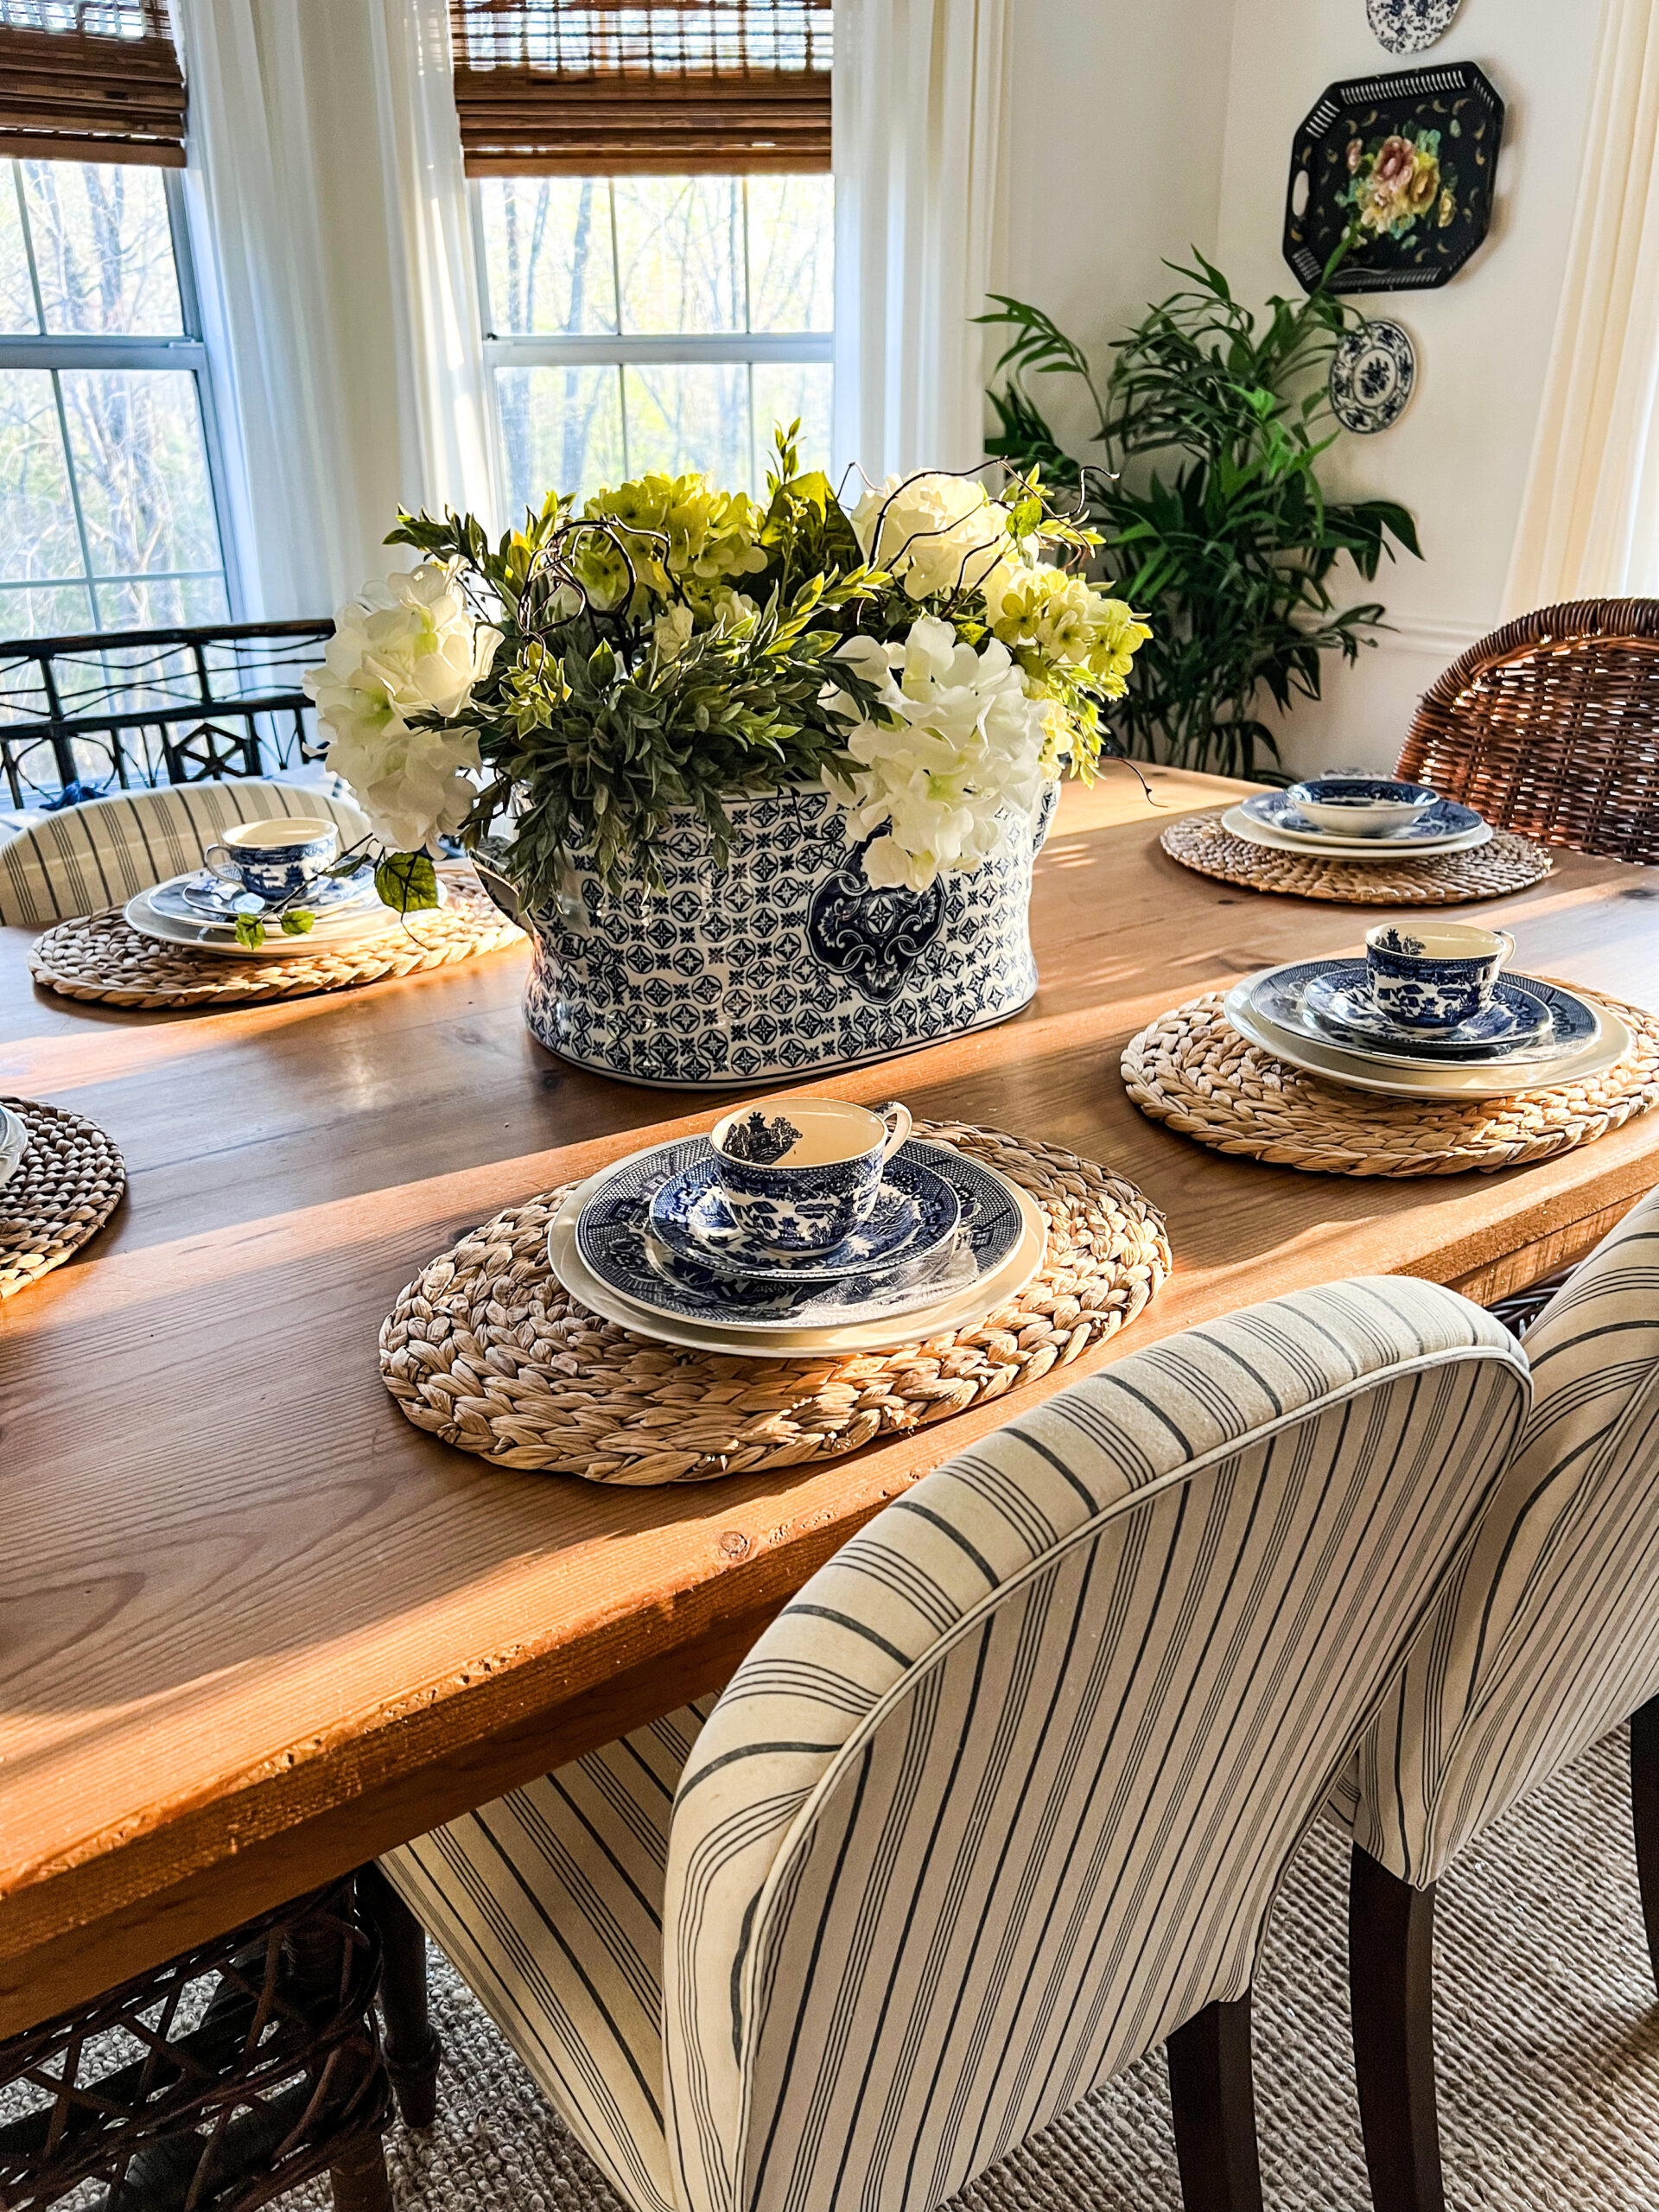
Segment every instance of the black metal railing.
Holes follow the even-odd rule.
[[[296,768],[318,754],[315,711],[301,687],[302,672],[319,661],[334,626],[321,620],[123,632],[0,643],[0,766],[12,806],[55,809],[119,789],[267,774]]]

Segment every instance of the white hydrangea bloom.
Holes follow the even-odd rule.
[[[862,856],[872,885],[926,890],[941,874],[972,871],[1002,849],[1011,819],[1034,809],[1045,782],[1046,703],[1029,696],[1021,673],[1003,643],[991,638],[979,652],[958,640],[950,623],[927,615],[914,622],[904,643],[884,647],[867,637],[850,639],[837,652],[878,690],[890,723],[860,719],[845,741],[859,767],[844,784],[825,772],[825,785],[846,809],[849,842],[880,831]],[[845,702],[849,695],[830,691],[826,702]]]
[[[414,730],[406,717],[423,713],[454,718],[469,704],[474,686],[489,671],[503,635],[498,629],[475,621],[444,564],[429,562],[365,587],[360,597],[339,610],[323,665],[305,671],[304,688],[317,706],[320,722],[331,736],[327,765],[352,787],[380,842],[396,850],[436,849],[439,835],[459,829],[472,803],[471,776],[480,767],[476,734],[471,728]]]
[[[906,480],[895,475],[866,493],[852,514],[853,526],[865,559],[890,569],[911,599],[920,601],[945,592],[977,589],[997,566],[1014,557],[1009,509],[991,499],[983,485],[975,479],[928,473]]]

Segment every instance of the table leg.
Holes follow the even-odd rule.
[[[425,1933],[419,1922],[377,1865],[359,1870],[359,1904],[379,1933],[382,1955],[380,2004],[385,2030],[385,2058],[402,2120],[409,2127],[426,2127],[435,2122],[442,2043],[429,2019]]]

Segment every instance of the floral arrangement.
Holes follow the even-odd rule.
[[[415,547],[423,561],[340,611],[324,664],[305,678],[330,741],[327,761],[355,791],[383,848],[383,893],[408,909],[434,898],[430,859],[446,834],[489,853],[531,907],[554,896],[576,859],[609,882],[628,869],[650,874],[652,849],[676,809],[694,809],[726,857],[730,797],[821,784],[840,804],[871,883],[925,889],[941,874],[975,868],[1000,849],[1012,818],[1064,772],[1089,777],[1105,747],[1100,707],[1121,695],[1147,626],[1079,572],[1098,538],[1053,506],[1034,475],[997,499],[974,476],[928,472],[868,488],[849,513],[823,474],[799,469],[794,427],[781,432],[765,506],[696,475],[649,475],[575,504],[557,493],[493,546],[472,516],[403,514],[387,542]]]
[[[1351,180],[1345,197],[1361,232],[1397,238],[1404,238],[1433,213],[1437,228],[1448,228],[1456,216],[1455,175],[1441,168],[1441,131],[1432,128],[1419,130],[1412,138],[1392,134],[1370,148],[1357,136],[1346,147],[1346,164]],[[1451,127],[1454,134],[1460,129],[1455,120]]]

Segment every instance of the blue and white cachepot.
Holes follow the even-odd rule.
[[[531,1033],[566,1061],[626,1080],[656,1087],[739,1087],[870,1063],[1002,1021],[1028,1005],[1038,985],[1027,924],[1032,867],[1052,820],[1057,791],[1047,786],[1033,818],[1013,827],[1003,853],[973,873],[942,878],[925,893],[872,887],[843,830],[844,812],[824,790],[810,786],[726,803],[734,831],[728,867],[720,868],[708,829],[691,810],[678,810],[655,849],[662,881],[652,887],[642,875],[609,890],[578,863],[558,901],[521,918],[533,941],[524,1008]],[[513,912],[506,885],[480,869],[493,896]]]

